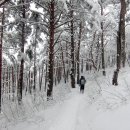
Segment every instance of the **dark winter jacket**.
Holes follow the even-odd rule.
[[[83,85],[85,85],[86,81],[84,76],[81,76],[81,77],[79,81],[80,86]]]

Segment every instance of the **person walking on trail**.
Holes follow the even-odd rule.
[[[81,76],[80,81],[79,79],[80,91],[82,93],[84,93],[84,88],[86,81],[84,76]]]

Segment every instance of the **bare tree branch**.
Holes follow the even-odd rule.
[[[11,0],[4,0],[0,1],[0,7],[6,3],[10,1]]]

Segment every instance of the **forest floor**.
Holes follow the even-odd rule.
[[[119,79],[120,84],[116,87],[111,85],[111,74],[110,76],[105,78],[101,77],[95,79],[94,77],[92,80],[87,81],[84,94],[79,93],[79,89],[78,85],[75,89],[72,89],[70,93],[66,95],[65,99],[60,102],[55,103],[54,105],[49,107],[46,109],[35,114],[35,116],[26,119],[18,123],[14,123],[14,124],[2,129],[3,130],[117,130],[130,130],[130,92],[129,85],[130,87],[130,82],[129,80],[130,76],[129,72],[123,70]]]

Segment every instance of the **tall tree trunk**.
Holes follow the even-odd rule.
[[[34,92],[34,98],[35,98],[36,84],[36,76],[37,78],[36,74],[37,75],[36,69],[37,71],[36,66],[36,60],[37,56],[35,55],[37,55],[36,50],[37,40],[38,26],[39,25],[34,25],[35,30],[35,34],[34,45],[34,84],[33,88]],[[36,12],[35,17],[35,22],[38,22],[38,14]]]
[[[81,59],[81,73],[83,73],[84,69],[84,61],[85,60]]]
[[[97,70],[98,70],[100,61],[99,59],[100,57],[100,50],[101,46],[99,40],[99,36],[98,36],[96,48],[96,52],[95,65]]]
[[[20,67],[19,81],[18,88],[18,102],[20,105],[22,100],[22,96],[23,82],[23,78],[24,64],[24,60],[22,57]],[[25,24],[26,23],[22,22],[22,39],[21,44],[22,42],[21,47],[21,52],[24,53],[24,49],[25,39]],[[25,15],[25,5],[23,5],[22,8],[22,18],[25,19],[26,18]],[[24,4],[24,0],[21,0],[22,4]]]
[[[117,65],[117,71],[119,71],[121,66],[121,44],[120,40],[121,34],[118,30],[117,33],[117,62],[116,67]],[[120,30],[120,24],[119,23],[119,31]]]
[[[69,67],[68,54],[68,50],[67,41],[66,44],[66,58],[67,56],[66,63],[67,67],[66,70],[66,79],[68,83],[69,80]]]
[[[118,77],[119,71],[121,67],[121,61],[123,61],[122,64],[123,62],[123,66],[125,66],[125,20],[126,6],[125,0],[120,0],[121,6],[120,14],[119,29],[117,33],[117,68],[114,72],[112,82],[113,85],[118,85]]]
[[[34,48],[34,86],[33,87],[34,93],[35,95],[36,87],[36,46],[37,34],[37,26],[36,28],[35,32],[36,30],[35,35]]]
[[[43,73],[43,71],[44,65],[42,61],[42,64],[41,69],[39,65],[39,89],[41,92],[42,87],[41,89],[42,85]]]
[[[42,87],[41,89],[42,86],[43,74],[44,67],[44,63],[42,63],[41,73],[41,77],[40,75],[39,78],[40,82],[39,80],[39,87],[41,92]],[[46,81],[45,80],[45,82],[46,82]]]
[[[80,22],[79,29],[79,34],[78,41],[77,54],[77,85],[79,83],[80,73],[80,61],[79,57],[80,53],[80,45],[81,41],[82,27],[82,22]]]
[[[75,65],[74,56],[75,58],[74,53],[74,27],[73,14],[74,13],[73,8],[70,13],[70,16],[72,20],[71,21],[71,74],[70,72],[71,80],[71,87],[74,88],[75,88]],[[72,1],[72,3],[73,3],[73,2]],[[73,7],[73,6],[72,5],[72,7]]]
[[[103,71],[103,76],[107,75],[106,74],[105,68],[105,64],[104,51],[104,34],[103,21],[101,23],[101,31],[102,29],[101,38],[101,50],[102,64],[102,71],[103,69],[102,73]],[[101,3],[101,14],[103,17],[103,7]]]
[[[32,89],[31,84],[31,73],[29,69],[29,75],[28,73],[29,80],[28,78],[29,82],[28,80],[29,84],[29,93],[32,94],[32,92],[31,87]]]
[[[45,86],[44,91],[46,91],[48,78],[48,65],[46,61],[45,66],[46,66],[45,73]],[[42,77],[41,80],[42,82]]]
[[[0,30],[0,113],[1,111],[1,102],[2,100],[1,101],[2,97],[1,91],[2,89],[2,51],[3,37],[3,28],[1,25]],[[0,21],[2,24],[3,26],[4,24],[4,9],[3,7],[3,12],[0,12]]]
[[[14,67],[12,65],[12,97],[14,102],[14,100],[15,88],[15,80],[14,77],[15,79],[14,71]]]
[[[10,67],[11,69],[10,65],[8,70],[9,72],[8,71],[9,75],[8,80],[9,88],[9,99],[10,101],[11,89],[11,71]]]
[[[121,4],[121,12],[120,16],[121,26],[121,55],[122,63],[122,67],[125,67],[126,56],[125,47],[126,46],[125,41],[125,20],[126,8],[126,4],[125,0],[120,0]]]
[[[54,17],[55,7],[54,9],[55,4],[55,0],[51,0],[50,5],[50,33],[49,48],[49,62],[48,71],[48,75],[49,81],[48,79],[49,84],[48,82],[47,96],[49,98],[47,99],[52,98],[53,84],[53,77],[54,63],[54,33],[55,27],[54,23],[55,23]]]
[[[64,59],[64,55],[62,46],[61,47],[61,51],[62,61],[63,67],[64,77],[64,81],[66,84],[66,72]]]

